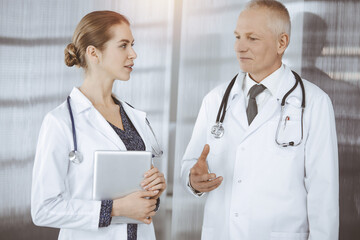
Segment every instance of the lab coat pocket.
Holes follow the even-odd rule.
[[[309,236],[309,234],[308,232],[302,233],[298,233],[280,232],[271,232],[271,240],[307,240]]]
[[[301,114],[289,114],[289,113],[282,117],[276,125],[277,132],[275,133],[277,142],[281,144],[284,143],[290,144],[288,143],[293,142],[295,146],[296,145],[301,141],[302,135],[302,127]]]

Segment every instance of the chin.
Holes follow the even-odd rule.
[[[243,72],[247,72],[251,71],[251,67],[246,64],[244,64],[240,62],[239,66],[240,64],[240,68]]]
[[[116,80],[117,79],[123,81],[128,81],[130,79],[130,75],[120,75],[122,76],[117,76]]]

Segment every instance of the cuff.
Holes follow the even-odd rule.
[[[156,213],[159,209],[160,205],[160,196],[157,200],[155,209],[154,210]]]
[[[187,180],[187,185],[189,189],[190,189],[193,194],[195,194],[195,195],[200,197],[204,195],[204,193],[202,192],[200,192],[196,190],[191,186],[190,181],[190,172]]]
[[[108,227],[111,223],[111,215],[113,203],[113,200],[104,200],[102,201],[101,202],[100,216],[99,221],[99,228],[104,227]]]

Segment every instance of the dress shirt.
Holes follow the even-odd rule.
[[[258,108],[258,112],[260,112],[270,97],[275,95],[277,91],[280,84],[281,77],[284,73],[285,69],[284,65],[282,64],[280,68],[279,68],[260,82],[260,83],[255,82],[250,76],[248,72],[246,75],[245,79],[243,83],[242,89],[244,93],[244,96],[246,96],[246,107],[248,106],[249,98],[249,91],[253,85],[257,84],[261,84],[265,86],[267,88],[262,92],[255,98],[257,103]]]

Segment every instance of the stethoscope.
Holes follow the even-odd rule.
[[[69,159],[72,163],[76,164],[80,164],[83,160],[82,156],[80,153],[77,149],[77,142],[75,126],[75,122],[74,120],[70,102],[70,95],[69,97],[68,95],[67,100],[68,109],[71,121],[73,138],[74,148],[73,150],[69,152]],[[155,134],[147,118],[146,117],[146,122],[154,138],[156,143],[156,147],[152,146],[151,145],[153,158],[156,157],[160,157],[163,155],[163,151],[161,149]],[[129,106],[133,108],[130,104],[127,103]]]
[[[303,115],[305,108],[305,90],[303,82],[300,76],[296,72],[292,71],[292,72],[295,77],[296,81],[294,85],[283,97],[281,103],[281,112],[279,122],[277,128],[275,137],[275,141],[278,145],[283,147],[292,146],[297,146],[301,144],[303,140]],[[285,105],[287,97],[295,90],[299,83],[302,91],[301,117],[301,139],[296,143],[293,141],[283,143],[278,141],[279,130],[281,125],[281,121],[284,113]],[[223,122],[225,117],[228,100],[230,93],[238,75],[236,75],[232,80],[228,86],[226,90],[222,99],[221,103],[216,119],[216,123],[211,129],[211,133],[216,139],[220,138],[224,135],[224,131]]]

